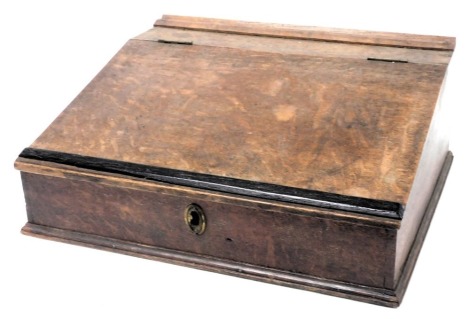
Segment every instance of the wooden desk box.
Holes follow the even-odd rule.
[[[98,248],[389,306],[397,306],[401,301],[443,187],[452,159],[447,139],[441,128],[439,96],[455,43],[455,38],[289,26],[170,16],[163,16],[152,29],[130,40],[39,138],[21,153],[15,164],[21,173],[27,206],[28,223],[22,228],[25,234]]]

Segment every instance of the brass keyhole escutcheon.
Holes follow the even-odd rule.
[[[203,210],[199,205],[195,204],[191,204],[186,207],[184,215],[185,221],[191,230],[193,232],[198,235],[200,235],[205,231],[206,227],[206,217]]]

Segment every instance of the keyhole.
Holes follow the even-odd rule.
[[[191,231],[198,235],[200,235],[205,231],[206,225],[206,218],[204,213],[202,209],[199,205],[195,204],[191,204],[186,207],[185,212],[185,220]]]
[[[200,219],[198,213],[195,211],[191,211],[190,214],[190,225],[194,227],[198,227],[200,222]]]

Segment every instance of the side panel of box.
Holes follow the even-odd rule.
[[[447,133],[443,117],[440,100],[438,99],[431,124],[428,131],[426,141],[423,148],[420,159],[420,163],[417,171],[403,218],[401,227],[398,232],[397,241],[397,250],[395,270],[396,271],[395,280],[397,283],[400,278],[402,271],[414,242],[431,197],[436,186],[437,181],[443,168],[448,152],[449,146]],[[439,97],[442,96],[442,88],[441,93]]]
[[[205,199],[168,195],[155,192],[116,187],[92,182],[45,176],[23,172],[22,175],[30,223],[93,235],[183,252],[191,253],[210,258],[217,258],[285,271],[289,273],[316,277],[379,288],[393,288],[393,266],[396,232],[392,229],[298,214],[278,212],[226,204]],[[201,235],[195,235],[184,221],[184,209],[191,203],[197,203],[205,212],[207,223],[206,231]]]

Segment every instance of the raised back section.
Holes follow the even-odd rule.
[[[249,22],[205,18],[165,15],[155,22],[154,26],[203,31],[230,33],[246,35],[253,35],[304,40],[311,40],[350,43],[372,45],[408,48],[412,48],[453,51],[455,47],[455,38],[449,37],[420,35],[397,33],[364,31],[330,28],[313,27]]]

